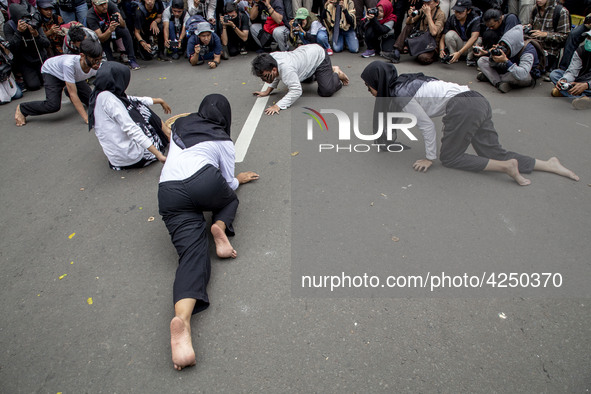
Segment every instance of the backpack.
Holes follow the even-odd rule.
[[[542,76],[545,72],[547,64],[547,58],[546,53],[541,44],[539,40],[535,39],[529,39],[524,42],[524,45],[520,52],[519,52],[517,57],[520,58],[522,54],[525,50],[528,44],[532,44],[536,51],[538,56],[538,65],[531,70],[530,74],[535,80]]]
[[[556,3],[555,6],[552,19],[553,29],[555,31],[557,30],[561,12],[564,7],[560,4]],[[535,18],[538,14],[538,8],[537,6],[532,10],[531,19],[532,24]],[[569,21],[570,19],[570,14],[569,16]],[[568,14],[568,9],[567,12]]]
[[[197,29],[197,25],[202,22],[208,22],[200,15],[192,15],[187,21],[185,25],[185,26],[187,37],[194,34],[194,33]]]

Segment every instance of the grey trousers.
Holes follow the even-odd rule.
[[[505,150],[500,144],[492,119],[492,110],[488,101],[479,92],[469,91],[457,95],[450,99],[446,107],[446,113],[443,119],[443,136],[441,142],[440,159],[443,165],[447,167],[477,172],[484,170],[490,159],[505,161],[511,159],[517,159],[520,173],[532,173],[535,163],[534,158]],[[466,150],[471,144],[478,155],[467,154]]]
[[[523,80],[518,80],[509,72],[503,74],[499,74],[497,70],[492,67],[490,62],[490,58],[484,56],[479,58],[477,62],[478,66],[483,74],[488,78],[491,84],[495,85],[499,82],[507,82],[514,87],[527,87],[531,86],[532,81],[532,77],[528,74],[527,78]]]

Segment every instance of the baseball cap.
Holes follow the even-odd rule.
[[[586,31],[588,32],[585,32],[581,35],[583,36],[587,39],[591,39],[591,31]]]
[[[38,8],[42,8],[45,9],[49,8],[53,8],[53,4],[52,0],[38,0],[36,3]]]
[[[309,15],[309,11],[305,8],[301,7],[303,8],[299,8],[296,12],[295,19],[306,19]]]
[[[100,5],[104,4],[108,2],[108,0],[92,0],[92,3],[95,5]]]
[[[466,10],[467,9],[472,9],[472,4],[471,0],[459,0],[455,3],[457,4],[452,8],[454,11],[462,12]]]
[[[198,35],[202,33],[207,32],[213,33],[213,31],[209,22],[201,22],[197,24],[197,35]]]

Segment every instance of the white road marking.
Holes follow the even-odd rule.
[[[243,127],[235,144],[235,150],[236,154],[235,161],[237,163],[243,162],[259,122],[267,103],[269,96],[264,97],[258,97]],[[260,91],[265,91],[269,86],[266,82]]]

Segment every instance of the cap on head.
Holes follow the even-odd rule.
[[[213,33],[213,31],[209,22],[201,22],[197,24],[197,35],[207,32]]]
[[[587,39],[591,39],[591,30],[589,31],[588,31],[582,34],[583,37]]]
[[[309,15],[309,11],[305,8],[301,7],[303,8],[299,8],[296,12],[295,19],[306,19]]]
[[[473,5],[471,0],[459,0],[455,3],[457,4],[452,8],[454,11],[462,12],[466,10],[467,9],[472,9]]]
[[[108,2],[108,0],[92,0],[92,3],[95,5],[100,5],[104,4]]]
[[[52,0],[38,0],[36,3],[38,8],[48,9],[49,8],[53,8],[53,4]]]

